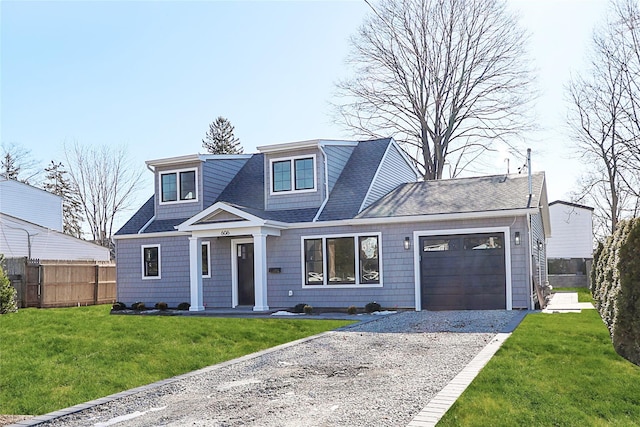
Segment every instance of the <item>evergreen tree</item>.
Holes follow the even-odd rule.
[[[18,176],[20,172],[20,166],[16,164],[16,160],[12,154],[6,151],[2,157],[1,163],[2,176],[7,179],[14,180],[18,180]]]
[[[81,227],[82,217],[82,205],[69,179],[62,163],[57,163],[52,160],[50,164],[45,170],[46,174],[46,181],[44,185],[44,189],[63,198],[63,232],[78,238],[82,238],[82,231]]]
[[[19,309],[18,308],[16,299],[17,293],[16,289],[12,286],[10,281],[5,272],[2,265],[3,263],[3,256],[4,255],[0,254],[0,314],[3,314],[15,312]]]
[[[238,138],[235,137],[234,132],[234,128],[226,118],[219,116],[215,121],[211,123],[205,137],[202,141],[202,145],[210,154],[239,154],[243,153],[243,149]]]

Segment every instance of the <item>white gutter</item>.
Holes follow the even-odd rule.
[[[323,156],[324,162],[324,175],[325,195],[324,199],[322,203],[312,221],[312,222],[316,222],[323,211],[324,208],[328,201],[329,197],[328,173],[328,161],[326,153],[324,149],[324,144],[318,144],[318,148],[319,148]]]
[[[302,228],[309,228],[335,226],[350,226],[380,224],[400,224],[420,222],[433,222],[449,220],[459,220],[483,218],[495,218],[515,216],[522,216],[526,214],[538,213],[538,209],[532,208],[528,209],[513,209],[498,211],[472,212],[462,213],[440,214],[407,216],[389,217],[361,218],[342,220],[314,222],[289,223],[287,227],[291,229]]]

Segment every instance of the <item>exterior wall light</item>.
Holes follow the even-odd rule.
[[[515,245],[520,245],[521,243],[521,239],[520,232],[518,231],[516,231],[514,237],[514,241]]]
[[[542,251],[543,247],[543,242],[539,240],[537,242],[537,246],[539,251]]]
[[[411,244],[410,237],[405,237],[403,244],[405,250],[409,250],[411,246]]]

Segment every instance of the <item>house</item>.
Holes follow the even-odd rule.
[[[548,258],[549,282],[554,287],[588,287],[591,265],[593,258],[594,239],[593,234],[593,208],[575,203],[557,200],[549,204],[551,226],[554,231],[553,236],[548,241]]]
[[[85,260],[110,261],[110,253],[108,249],[63,233],[63,217],[62,198],[46,191],[15,180],[10,180],[0,177],[0,253],[7,258],[23,258],[49,260],[64,260],[68,261]]]
[[[192,311],[247,306],[258,312],[305,303],[317,307],[363,306],[373,300],[385,307],[413,308],[417,310],[533,308],[536,300],[532,276],[546,282],[545,240],[551,234],[544,173],[490,176],[424,182],[393,138],[358,142],[315,140],[258,147],[258,153],[244,155],[194,155],[147,161],[147,167],[154,172],[155,193],[116,234],[118,300],[128,304],[139,300],[150,306],[162,300],[172,306],[190,301]]]

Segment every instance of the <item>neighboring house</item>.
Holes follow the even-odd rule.
[[[108,249],[63,233],[62,198],[58,196],[45,191],[17,181],[0,178],[0,253],[7,258],[26,258],[46,260],[86,260],[109,261],[110,254]]]
[[[589,278],[594,246],[593,227],[593,208],[577,204],[558,200],[550,203],[549,208],[553,237],[548,240],[549,283],[554,287],[589,287]]]
[[[533,275],[546,282],[545,241],[550,232],[544,173],[482,177],[421,182],[411,162],[391,138],[358,142],[318,140],[258,147],[258,155],[195,155],[148,161],[147,165],[154,172],[155,193],[116,234],[118,300],[130,304],[138,300],[150,305],[162,301],[174,306],[185,301],[191,303],[191,311],[248,306],[259,312],[304,303],[317,307],[362,306],[374,300],[386,307],[413,308],[417,310],[533,308],[534,302]]]

